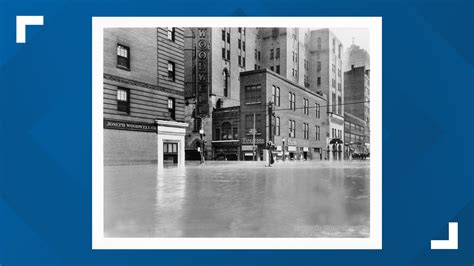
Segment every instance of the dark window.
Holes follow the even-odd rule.
[[[119,68],[123,68],[129,70],[130,68],[130,48],[126,46],[118,44],[117,47],[117,67]]]
[[[226,39],[226,34],[225,30],[222,30],[222,41],[225,41]]]
[[[244,52],[246,49],[246,45],[244,40],[242,46]]]
[[[222,58],[225,59],[226,59],[226,52],[225,48],[222,48]]]
[[[244,56],[242,59],[242,66],[245,67],[246,65],[246,61]]]
[[[238,43],[238,48],[241,49],[241,41],[239,38]]]
[[[241,57],[239,54],[238,59],[238,64],[241,65]]]
[[[194,120],[194,130],[192,131],[198,132],[201,128],[201,118],[199,117],[195,117]]]
[[[215,128],[215,133],[214,140],[221,140],[220,137],[221,137],[220,132],[221,132],[220,128]]]
[[[275,127],[276,129],[275,134],[276,136],[280,136],[280,117],[276,117],[276,127]]]
[[[258,59],[260,62],[261,58],[261,53],[262,52],[258,51]]]
[[[317,84],[318,86],[321,85],[321,77],[317,77]]]
[[[334,93],[332,93],[332,113],[335,114],[336,114],[336,94]]]
[[[317,71],[321,71],[321,63],[319,60],[317,63]]]
[[[234,140],[238,140],[239,138],[238,132],[238,128],[237,127],[233,127],[233,138]]]
[[[227,50],[227,59],[230,60],[230,50]]]
[[[280,74],[280,65],[277,65],[276,68],[276,73]]]
[[[224,122],[222,125],[221,141],[222,140],[232,140],[232,128],[230,123],[228,122]]]
[[[168,109],[170,116],[171,119],[174,120],[176,119],[175,112],[176,114],[175,109],[176,111],[175,104],[175,99],[173,98],[168,98]]]
[[[280,56],[280,48],[276,48],[276,58],[279,58]]]
[[[256,48],[255,51],[255,60],[257,60],[257,53],[258,53]]]
[[[168,36],[168,40],[173,41],[174,43],[175,39],[175,28],[173,27],[168,27],[167,36]]]
[[[223,93],[224,97],[228,97],[229,87],[229,74],[226,68],[223,72]]]
[[[231,33],[227,32],[227,43],[230,43],[230,34]]]
[[[274,51],[272,48],[270,51],[270,59],[274,59]]]
[[[342,100],[341,96],[338,96],[338,114],[341,115],[342,115]]]
[[[274,67],[272,66],[270,66],[270,70],[273,71],[274,71]]]
[[[257,85],[253,86],[246,86],[245,89],[245,103],[260,103],[261,101],[261,87],[260,85]]]
[[[173,81],[175,81],[175,63],[170,61],[168,61],[168,78]]]
[[[130,113],[130,99],[129,90],[124,88],[118,88],[117,91],[117,110],[123,112]]]
[[[238,27],[238,32],[241,33],[242,32],[242,28],[240,27]]]

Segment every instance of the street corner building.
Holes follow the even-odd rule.
[[[104,121],[104,165],[115,165],[149,163],[157,163],[160,168],[166,164],[184,165],[185,132],[187,125],[184,121],[184,29],[180,28],[105,28],[104,33],[103,113]]]
[[[240,73],[241,90],[240,125],[241,150],[240,159],[245,160],[253,160],[253,151],[255,145],[257,160],[267,160],[266,143],[270,141],[276,145],[276,150],[273,154],[276,159],[289,160],[324,160],[330,155],[326,153],[327,113],[324,109],[327,104],[326,96],[320,92],[316,93],[268,69],[261,69]]]

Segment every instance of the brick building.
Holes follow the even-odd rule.
[[[239,160],[240,148],[239,130],[240,124],[240,106],[235,106],[233,107],[228,107],[215,109],[213,113],[213,117],[212,121],[213,125],[212,154],[212,158],[216,160]]]
[[[241,160],[253,160],[253,148],[254,138],[251,129],[256,128],[255,143],[257,147],[256,154],[258,159],[263,159],[265,143],[271,139],[277,147],[277,154],[280,158],[285,154],[287,159],[297,159],[318,160],[323,159],[327,156],[325,152],[326,144],[327,114],[324,109],[327,104],[325,95],[315,93],[267,69],[241,72],[240,79],[241,92],[240,122]],[[274,116],[270,122],[268,106],[270,102],[274,103]],[[270,131],[271,122],[272,126]]]
[[[366,144],[366,131],[367,125],[365,121],[354,115],[345,111],[345,122],[344,120],[345,125],[344,140],[346,152],[346,159],[349,159],[354,153],[359,154],[364,153],[364,154],[368,152],[368,147]]]
[[[360,67],[356,67],[352,66],[351,70],[344,73],[345,84],[346,88],[345,89],[345,102],[358,103],[356,104],[351,104],[346,106],[346,112],[364,121],[365,126],[364,133],[364,141],[366,146],[368,146],[370,142],[370,70],[364,66]]]
[[[180,28],[109,28],[104,30],[104,82],[103,86],[104,118],[104,159],[106,164],[149,163],[157,163],[161,166],[166,163],[184,165],[184,138],[186,125],[184,121],[184,73],[183,36],[184,30]]]

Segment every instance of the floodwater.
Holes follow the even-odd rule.
[[[304,162],[290,161],[292,162],[278,162],[272,167],[265,167],[264,162],[208,162],[203,166],[196,163],[187,163],[185,168],[169,168],[158,170],[156,165],[105,166],[104,195],[104,228],[106,237],[369,237],[369,194],[369,162],[347,161],[343,162],[310,161]]]

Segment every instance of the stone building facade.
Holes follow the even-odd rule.
[[[184,165],[184,140],[186,124],[184,122],[184,72],[183,35],[185,31],[181,28],[109,28],[104,30],[103,114],[104,118],[104,156],[105,164],[124,164],[157,163],[160,167],[167,163],[180,165]]]

